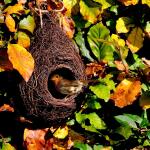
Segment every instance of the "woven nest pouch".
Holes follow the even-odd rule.
[[[35,68],[33,74],[28,82],[22,81],[19,85],[20,96],[26,111],[26,116],[36,120],[40,121],[40,123],[53,124],[58,123],[62,121],[71,116],[76,109],[77,108],[77,104],[81,104],[78,98],[79,93],[73,96],[63,97],[54,89],[54,85],[50,82],[50,78],[53,74],[57,73],[63,76],[68,79],[86,80],[84,65],[77,51],[75,46],[71,40],[65,34],[59,26],[59,24],[56,19],[55,15],[49,14],[45,14],[43,17],[43,27],[38,26],[34,34],[35,36],[33,41],[31,44],[30,51],[35,61]]]

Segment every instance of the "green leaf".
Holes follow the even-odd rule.
[[[15,150],[15,149],[11,144],[7,143],[3,143],[2,145],[2,149],[0,150]]]
[[[136,125],[135,121],[132,121],[134,120],[129,117],[125,115],[117,115],[119,116],[115,116],[115,118],[121,125],[129,127],[136,129],[137,129],[137,125]]]
[[[115,13],[115,15],[118,15],[118,9],[119,5],[115,5],[111,7],[110,10],[110,11]]]
[[[36,25],[35,24],[34,18],[33,17],[29,15],[28,17],[23,19],[23,20],[20,21],[19,25],[19,29],[24,29],[30,31],[32,34],[34,30]]]
[[[150,141],[150,131],[148,131],[147,130],[146,135]]]
[[[86,47],[85,45],[85,41],[82,35],[82,32],[78,32],[75,37],[75,40],[80,49],[82,55],[91,61],[95,61],[94,60],[90,55],[89,51]]]
[[[85,144],[81,142],[74,142],[74,146],[72,147],[77,148],[80,150],[92,150],[92,148],[87,144]]]
[[[98,20],[101,13],[100,8],[100,4],[99,6],[96,2],[95,4],[92,0],[80,0],[79,6],[80,4],[80,12],[84,19],[87,20],[92,23],[96,23]]]
[[[13,1],[11,0],[4,0],[4,3],[7,4],[11,3]]]
[[[98,39],[100,39],[108,41],[110,37],[109,35],[110,33],[108,29],[101,23],[97,23],[97,24],[90,28],[89,32],[88,33],[88,37],[87,35],[88,42],[94,55],[99,59],[97,60],[112,61],[114,60],[113,55],[114,49],[112,45],[107,44],[103,42],[98,41]]]
[[[150,21],[147,21],[146,24],[145,29],[144,27],[145,32],[150,33]]]
[[[133,135],[131,128],[127,126],[119,126],[121,127],[117,128],[115,132],[123,136],[126,140],[132,135]]]
[[[87,100],[86,104],[88,108],[94,109],[98,109],[97,110],[101,108],[101,104],[94,99],[90,98],[92,99]]]
[[[129,30],[130,28],[136,26],[133,24],[133,20],[131,18],[127,17],[121,17],[117,20],[116,25],[116,29],[118,33],[125,33],[129,32]]]
[[[98,80],[101,82],[99,84],[92,86],[89,87],[89,88],[98,98],[103,99],[104,99],[106,103],[109,99],[110,97],[110,91],[115,89],[115,84],[113,80],[111,80],[109,75],[108,75],[103,79]]]
[[[143,146],[147,147],[150,146],[150,140],[148,139],[146,139],[143,144]]]
[[[75,116],[78,123],[81,124],[82,128],[83,128],[88,131],[99,133],[100,132],[96,129],[102,130],[100,129],[105,129],[106,127],[106,126],[103,120],[94,112],[95,113],[86,114],[82,114],[79,112],[80,113],[76,113]]]

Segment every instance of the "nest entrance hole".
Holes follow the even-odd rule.
[[[55,86],[53,81],[50,80],[52,76],[58,74],[60,76],[61,76],[66,79],[71,80],[75,80],[75,78],[73,72],[67,68],[61,68],[54,70],[49,76],[48,85],[48,89],[52,96],[57,99],[62,99],[66,97],[66,95],[62,94],[59,92],[57,90]]]

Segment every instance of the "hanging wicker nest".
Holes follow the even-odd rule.
[[[43,29],[39,25],[34,33],[35,37],[30,47],[30,51],[35,61],[35,68],[32,76],[27,83],[24,81],[19,84],[19,87],[21,98],[25,107],[26,113],[27,116],[32,118],[43,121],[39,123],[53,124],[58,123],[64,120],[73,114],[77,107],[77,103],[82,104],[78,101],[81,101],[80,98],[78,99],[79,94],[74,95],[69,97],[65,97],[58,93],[55,89],[53,84],[49,80],[52,75],[56,73],[61,75],[68,79],[86,80],[85,73],[85,69],[82,61],[73,43],[64,33],[61,29],[54,14],[45,14],[43,17]]]

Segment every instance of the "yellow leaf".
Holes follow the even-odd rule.
[[[119,46],[124,47],[125,45],[125,41],[118,36],[119,35],[113,34],[112,33],[111,38],[114,42],[117,42]]]
[[[149,109],[150,107],[150,95],[146,94],[142,94],[142,96],[140,98],[140,106],[144,109]]]
[[[136,5],[137,4],[139,0],[118,0],[121,2],[126,6],[132,5]]]
[[[20,4],[16,4],[13,6],[9,6],[2,12],[7,13],[7,15],[15,13],[18,14],[20,14],[21,11],[24,11],[23,5],[19,3]]]
[[[16,32],[15,26],[15,22],[13,18],[12,19],[11,15],[7,15],[5,21],[6,25],[8,28],[10,32]]]
[[[142,0],[142,4],[147,4],[150,8],[150,0]]]
[[[8,44],[8,49],[7,51],[9,59],[13,65],[13,68],[17,70],[18,70],[18,71],[22,76],[26,82],[28,81],[32,74],[34,69],[34,60],[31,54],[24,48],[18,44]]]
[[[66,126],[62,128],[60,127],[55,131],[54,136],[55,137],[59,139],[64,139],[68,134],[68,127]]]
[[[96,23],[101,13],[101,9],[99,5],[96,5],[92,4],[94,5],[93,7],[91,3],[91,8],[88,4],[87,5],[88,1],[85,1],[81,0],[79,4],[80,6],[80,12],[85,20],[87,20],[92,23]]]
[[[28,48],[30,45],[30,37],[24,32],[19,31],[18,34],[18,44],[24,47],[24,48]]]
[[[137,27],[133,29],[129,35],[126,42],[128,46],[128,48],[133,52],[131,53],[136,53],[141,47],[142,49],[144,39],[143,36],[143,32],[141,28],[139,27]]]
[[[133,24],[132,23],[132,19],[131,19],[128,17],[121,17],[117,20],[116,25],[116,29],[118,33],[125,33],[129,32],[130,27],[133,27],[135,25]]]

